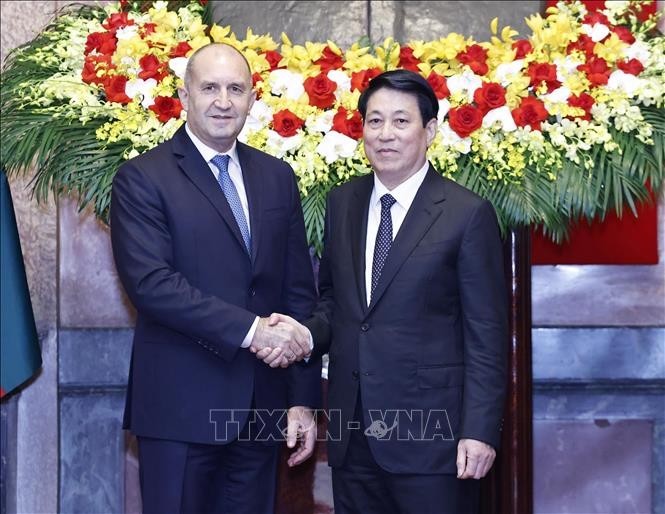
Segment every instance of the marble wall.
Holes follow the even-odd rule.
[[[11,185],[44,360],[43,370],[29,387],[2,405],[1,511],[11,513],[94,512],[140,512],[134,442],[119,429],[134,313],[118,282],[112,264],[108,230],[88,212],[78,213],[72,199],[52,200],[39,207],[30,197],[27,178],[12,178]],[[535,512],[632,512],[665,514],[664,472],[665,294],[665,266],[662,259],[665,212],[660,213],[661,264],[657,266],[538,266],[533,268]],[[400,40],[433,38],[454,31],[487,39],[489,21],[495,17],[525,33],[524,17],[541,10],[541,2],[445,2],[372,0],[340,2],[290,1],[248,2],[213,2],[215,17],[242,36],[249,25],[257,33],[288,34],[294,42],[331,39],[345,46],[366,35],[376,42],[391,34]],[[4,1],[0,2],[2,61],[10,50],[34,36],[66,1]],[[330,490],[324,451],[315,467],[312,504],[317,512],[330,512]]]

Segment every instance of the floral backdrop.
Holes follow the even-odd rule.
[[[492,20],[490,41],[479,42],[454,32],[436,40],[401,43],[389,38],[377,45],[362,40],[343,50],[332,41],[293,44],[288,36],[255,35],[250,28],[241,39],[228,28],[212,23],[206,2],[120,2],[103,7],[73,6],[65,8],[36,39],[10,53],[2,72],[1,165],[10,173],[24,172],[36,165],[33,186],[38,200],[54,194],[77,194],[81,208],[91,203],[100,218],[107,220],[112,178],[120,163],[170,138],[187,117],[177,97],[189,54],[210,42],[227,42],[242,51],[251,65],[257,97],[239,139],[290,162],[298,178],[310,242],[320,251],[326,193],[336,185],[370,171],[362,146],[362,121],[356,108],[359,95],[373,77],[385,70],[404,68],[420,73],[430,82],[439,100],[439,129],[428,155],[437,170],[494,202],[503,230],[515,225],[539,225],[554,240],[563,238],[570,218],[592,217],[647,198],[649,185],[658,191],[663,183],[665,147],[665,38],[655,30],[656,18],[643,16],[640,2],[605,2],[605,8],[592,13],[580,2],[562,2],[525,20],[532,33],[525,36]]]

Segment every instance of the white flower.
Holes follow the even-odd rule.
[[[121,28],[116,31],[116,38],[119,40],[124,40],[131,39],[138,35],[139,26],[135,24],[136,25],[129,25]]]
[[[336,113],[332,110],[327,110],[316,116],[311,116],[307,118],[306,125],[308,130],[326,133],[330,131],[332,127],[334,117]]]
[[[451,147],[463,154],[469,153],[471,149],[471,137],[462,138],[451,129],[448,122],[444,122],[439,128],[439,132],[441,133],[443,146]]]
[[[251,108],[242,130],[238,137],[242,142],[246,142],[250,132],[255,132],[260,130],[267,126],[272,121],[273,115],[272,110],[260,99],[254,102]]]
[[[554,103],[563,103],[567,101],[571,94],[570,88],[563,86],[554,90],[550,93],[542,96],[541,99],[547,101]]]
[[[475,90],[482,86],[482,79],[470,71],[465,71],[463,74],[451,76],[447,80],[447,85],[451,94],[454,94],[462,92],[466,92],[469,102],[473,102]]]
[[[186,57],[177,57],[169,60],[168,64],[170,68],[177,77],[184,80],[185,76],[186,66],[187,66],[188,58]]]
[[[266,146],[270,153],[278,158],[282,158],[286,153],[299,147],[302,143],[303,137],[302,132],[290,137],[283,137],[273,130],[269,130],[267,139]]]
[[[323,138],[316,149],[317,153],[324,157],[327,164],[331,164],[339,158],[348,158],[353,156],[358,144],[358,142],[352,138],[331,129]]]
[[[504,63],[498,65],[494,73],[494,80],[499,83],[504,87],[509,85],[512,77],[519,74],[523,66],[524,60],[520,59],[512,62]]]
[[[338,100],[344,92],[349,92],[351,85],[351,79],[347,74],[340,70],[331,70],[327,73],[327,77],[338,85],[335,91],[335,95]]]
[[[278,69],[271,72],[268,78],[271,87],[271,91],[274,95],[283,96],[288,99],[297,101],[304,92],[303,79],[302,75],[285,69]]]
[[[610,33],[610,29],[606,25],[599,23],[594,23],[593,26],[588,24],[582,24],[582,32],[586,34],[595,42],[599,42],[603,40]]]
[[[499,120],[503,131],[508,132],[514,131],[517,128],[511,113],[509,107],[505,105],[488,111],[484,117],[482,123],[484,127],[489,127]]]
[[[440,126],[442,122],[443,123],[445,117],[449,111],[450,109],[450,102],[446,99],[440,99],[438,102],[439,108],[437,117],[438,123]]]
[[[624,50],[624,57],[628,60],[635,58],[641,62],[645,67],[648,63],[650,55],[649,48],[646,44],[640,41],[636,41],[631,45]]]
[[[642,80],[638,77],[632,74],[626,73],[621,70],[616,70],[610,75],[606,88],[614,90],[620,90],[625,92],[629,96],[633,96],[642,85]]]
[[[555,59],[554,64],[556,65],[557,79],[560,82],[564,82],[567,77],[577,72],[577,67],[583,63],[583,61],[577,60],[570,55],[562,59]]]
[[[152,92],[157,85],[157,81],[151,77],[146,80],[141,79],[129,80],[125,86],[125,93],[128,97],[133,99],[138,95],[141,99],[141,105],[146,109],[154,104],[154,98]]]

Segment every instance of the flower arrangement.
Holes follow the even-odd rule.
[[[121,2],[103,7],[68,7],[33,41],[11,53],[2,73],[1,165],[9,172],[19,172],[36,163],[35,191],[39,200],[50,193],[78,193],[81,208],[91,203],[102,220],[108,216],[111,181],[120,163],[170,138],[187,117],[176,95],[189,54],[210,42],[225,42],[241,50],[251,65],[257,98],[239,139],[290,162],[299,180],[310,243],[320,250],[326,193],[337,184],[370,171],[362,146],[362,121],[356,108],[359,96],[372,78],[383,71],[401,67],[420,73],[430,82],[439,100],[439,130],[428,156],[437,170],[494,202],[502,227],[539,224],[554,240],[564,237],[569,219],[592,217],[647,198],[649,184],[658,191],[663,181],[665,149],[665,39],[655,31],[655,17],[640,17],[640,2],[609,2],[601,11],[589,12],[581,2],[561,3],[525,20],[532,33],[526,38],[492,20],[492,41],[481,42],[453,33],[434,41],[413,41],[403,45],[390,38],[375,46],[357,43],[344,51],[331,41],[294,45],[284,33],[279,44],[269,35],[256,35],[249,29],[241,40],[228,28],[211,23],[205,2]]]

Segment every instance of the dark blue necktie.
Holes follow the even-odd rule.
[[[378,283],[385,261],[392,244],[392,228],[391,207],[396,201],[392,195],[388,194],[384,194],[380,199],[381,203],[381,216],[376,239],[374,250],[372,273],[370,301]]]
[[[251,255],[251,243],[248,225],[242,206],[240,198],[236,188],[232,181],[228,171],[229,155],[216,155],[211,161],[219,170],[218,182],[222,190],[233,213],[235,219],[239,228],[247,250]]]

